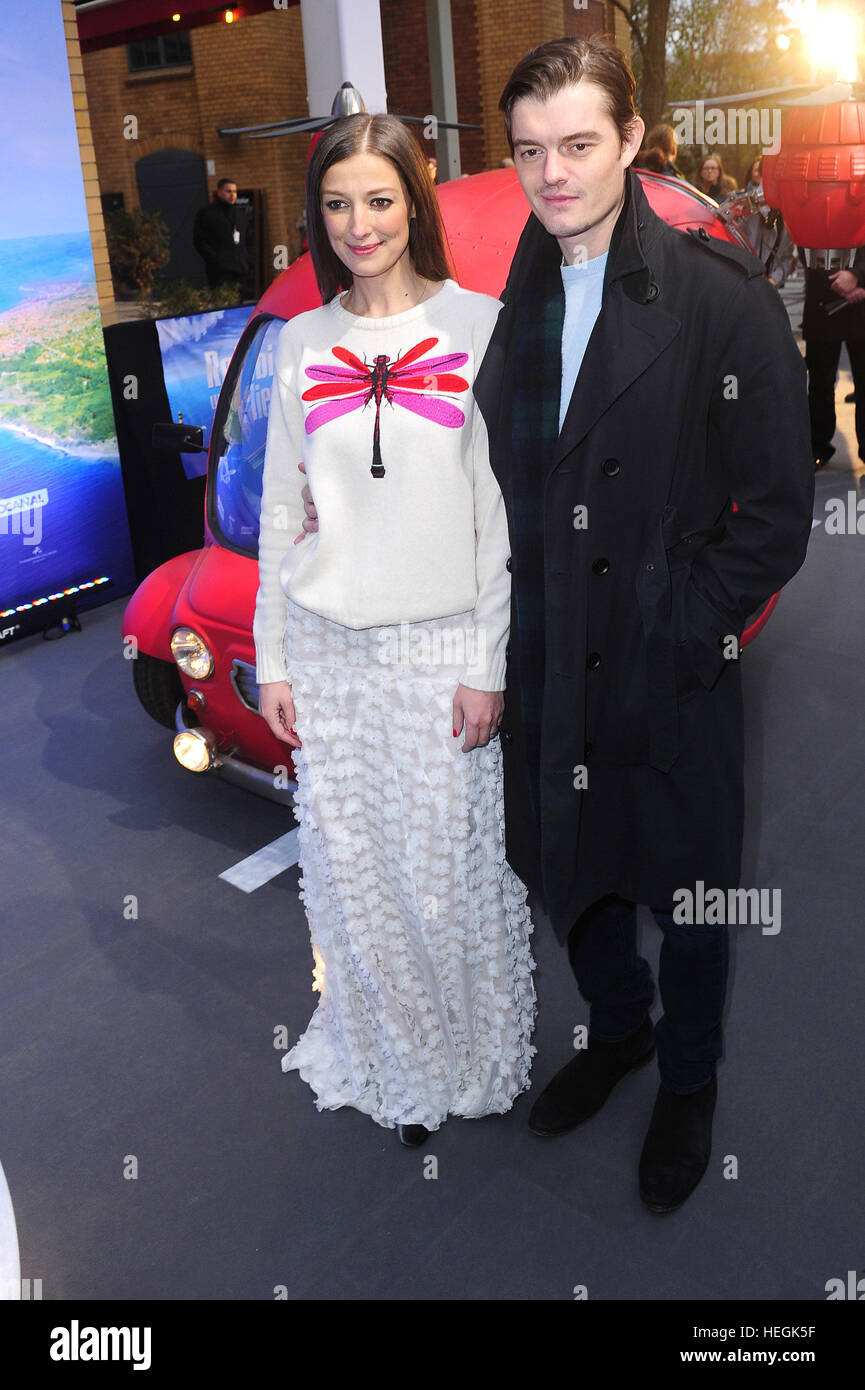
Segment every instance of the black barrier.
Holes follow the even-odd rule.
[[[112,325],[104,330],[106,352],[136,576],[139,583],[159,565],[181,552],[202,547],[204,536],[204,477],[187,479],[177,450],[153,447],[153,426],[171,422],[172,417],[165,386],[155,321],[146,319]]]

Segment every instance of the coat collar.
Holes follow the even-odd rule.
[[[661,355],[680,332],[681,320],[664,307],[662,288],[651,266],[658,261],[652,252],[667,231],[666,224],[652,211],[637,175],[629,168],[626,175],[626,198],[612,235],[604,281],[602,306],[584,356],[550,466],[552,472],[581,442],[616,400]]]
[[[652,210],[637,174],[629,167],[625,172],[625,199],[612,233],[604,279],[604,293],[611,283],[624,280],[623,288],[629,297],[639,302],[648,302],[657,297],[657,290],[650,290],[652,276],[647,256],[665,230],[665,224]],[[512,277],[518,284],[521,277],[517,259],[522,259],[530,265],[541,263],[549,276],[559,267],[561,260],[560,248],[555,238],[547,232],[535,214],[531,212],[519,249]]]

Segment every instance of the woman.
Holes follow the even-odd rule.
[[[723,202],[728,195],[735,191],[736,185],[735,180],[724,172],[720,156],[713,154],[708,154],[703,158],[698,166],[695,183],[698,189],[705,194],[715,199],[718,203]]]
[[[762,186],[762,156],[758,155],[754,159],[748,169],[743,190],[747,193],[755,193],[761,190]]]
[[[634,162],[635,166],[673,177],[683,178],[682,173],[675,162],[678,151],[678,144],[673,127],[666,123],[657,123],[647,134],[644,145]]]
[[[500,308],[499,301],[463,290],[452,280],[436,195],[420,148],[397,117],[359,114],[340,120],[323,135],[309,162],[306,191],[307,234],[324,306],[291,319],[279,335],[263,480],[255,636],[261,711],[275,735],[295,750],[301,891],[309,922],[320,1001],[308,1028],[281,1064],[311,1084],[319,1109],[353,1105],[412,1145],[420,1143],[451,1114],[470,1117],[506,1111],[528,1083],[535,1004],[525,888],[505,862],[499,741],[510,597],[509,548],[503,501],[489,465],[485,427],[470,388]],[[304,516],[298,458],[302,456],[318,512],[319,530],[292,543]]]

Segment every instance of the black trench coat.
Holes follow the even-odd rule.
[[[805,369],[779,295],[764,278],[762,262],[740,247],[670,228],[651,210],[636,174],[627,170],[625,202],[610,243],[601,310],[588,345],[557,446],[537,463],[537,488],[542,489],[544,580],[545,659],[543,672],[521,664],[521,639],[513,601],[503,735],[507,859],[522,880],[539,893],[561,941],[584,909],[609,892],[660,909],[672,907],[674,891],[702,879],[708,889],[738,886],[742,846],[744,755],[740,661],[729,656],[750,616],[802,566],[810,533],[814,490]],[[473,389],[488,427],[492,464],[508,509],[514,596],[520,584],[519,536],[515,535],[509,440],[516,356],[511,341],[515,304],[531,268],[560,264],[559,247],[532,213],[516,250],[498,322]],[[531,807],[520,694],[531,681],[542,686],[539,818]],[[573,527],[575,505],[587,507],[586,529]]]

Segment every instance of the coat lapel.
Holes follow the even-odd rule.
[[[552,472],[573,449],[577,447],[608,408],[645,371],[676,337],[682,324],[658,302],[659,287],[651,271],[651,249],[667,228],[651,209],[637,175],[630,168],[626,171],[625,200],[611,239],[603,291],[602,306],[583,359],[556,448],[551,457],[548,472]]]
[[[681,326],[679,318],[662,310],[658,304],[636,302],[629,298],[617,283],[605,289],[603,305],[588,345],[574,388],[549,471],[553,471],[583,439],[612,404],[655,360],[677,336]]]

